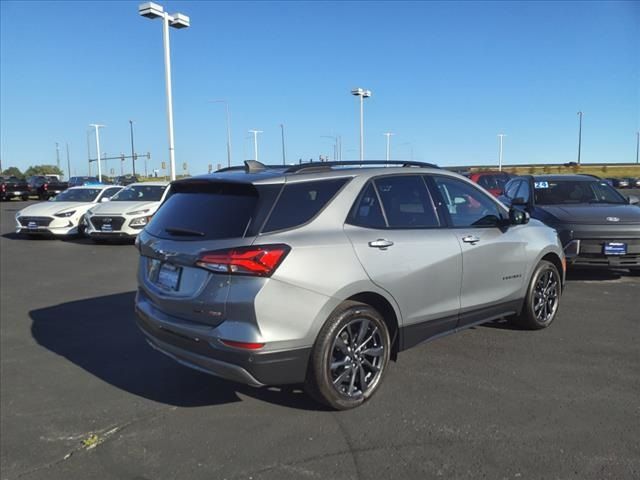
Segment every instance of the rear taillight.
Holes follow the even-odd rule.
[[[1,184],[0,187],[1,191],[4,192],[6,191],[6,186],[5,184]]]
[[[48,184],[44,183],[43,185],[43,189],[46,190],[48,190]]]
[[[211,251],[202,253],[196,263],[197,266],[216,272],[222,273],[261,276],[266,277],[271,276],[284,259],[290,250],[290,246],[283,244],[274,244],[272,245],[264,245],[234,248],[226,250]]]

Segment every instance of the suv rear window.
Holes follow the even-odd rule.
[[[346,178],[286,184],[263,230],[264,233],[291,228],[302,225],[312,219],[335,195],[350,179]]]
[[[146,229],[152,235],[165,238],[188,240],[210,240],[230,238],[238,238],[250,235],[256,235],[260,222],[264,220],[264,212],[268,210],[281,186],[276,185],[257,188],[250,184],[238,184],[223,182],[210,182],[206,181],[177,183],[172,186],[167,198]]]

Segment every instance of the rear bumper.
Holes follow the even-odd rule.
[[[305,348],[271,352],[247,351],[224,347],[212,333],[213,328],[207,328],[183,320],[176,324],[176,318],[166,322],[149,302],[140,300],[140,295],[136,301],[137,324],[152,347],[188,367],[226,379],[253,386],[296,384],[304,382],[311,348]]]

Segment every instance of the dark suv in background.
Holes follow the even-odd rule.
[[[640,270],[640,208],[638,204],[638,198],[632,195],[626,198],[609,185],[607,181],[586,175],[527,175],[512,179],[505,187],[505,194],[499,198],[506,204],[522,209],[535,218],[556,229],[564,247],[568,263],[573,266],[596,267],[611,267],[628,268],[635,273]]]

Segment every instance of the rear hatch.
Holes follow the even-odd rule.
[[[206,253],[216,252],[211,255],[225,254],[233,249],[252,245],[283,184],[261,185],[227,182],[216,179],[191,179],[173,183],[167,198],[138,239],[141,254],[139,276],[144,292],[158,309],[171,316],[215,326],[225,320],[230,287],[232,282],[242,282],[255,283],[257,288],[264,282],[264,278],[229,275],[222,269],[204,268],[195,264],[202,261]]]

